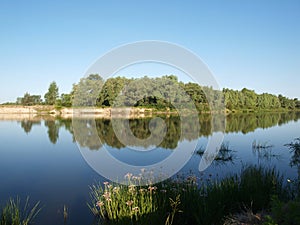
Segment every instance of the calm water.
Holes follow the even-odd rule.
[[[194,130],[191,122],[190,127],[180,128],[180,119],[176,117],[164,118],[167,128],[166,136],[156,149],[145,153],[135,151],[122,144],[114,133],[111,120],[96,120],[82,119],[76,126],[82,126],[75,139],[72,120],[65,119],[39,118],[8,120],[0,120],[0,202],[1,206],[9,197],[20,196],[23,200],[29,195],[32,202],[40,201],[44,207],[37,220],[36,224],[63,224],[63,206],[67,205],[69,212],[69,219],[68,224],[93,224],[93,217],[85,203],[89,201],[89,185],[105,179],[96,173],[84,160],[78,147],[79,146],[87,151],[103,151],[104,147],[112,156],[121,161],[134,165],[142,166],[158,162],[166,158],[183,142],[197,141],[197,150],[205,149],[208,139],[212,134],[212,126],[217,126],[213,130],[218,131],[218,122],[212,125],[210,115],[205,115],[200,117],[201,132],[197,133],[190,132],[185,136],[180,135],[182,129]],[[231,151],[227,152],[217,160],[204,172],[204,176],[222,177],[235,172],[239,172],[244,165],[251,164],[261,164],[267,166],[275,166],[287,178],[295,179],[298,175],[296,166],[290,167],[290,161],[292,156],[284,145],[300,135],[300,113],[266,113],[264,114],[243,114],[227,116],[224,142]],[[139,138],[144,139],[150,135],[149,126],[150,119],[130,119],[129,124],[134,135]],[[192,172],[198,175],[198,167],[202,154],[194,154],[185,166],[181,169],[180,174]],[[88,125],[94,121],[101,143],[92,138],[87,138],[91,135]],[[252,147],[253,141],[267,145],[273,145],[270,148],[255,151]],[[150,146],[144,145],[143,148],[147,149]]]

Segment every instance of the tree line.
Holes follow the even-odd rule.
[[[211,87],[201,86],[199,84],[190,82],[186,83],[179,81],[175,75],[167,75],[155,78],[150,78],[146,76],[142,78],[134,78],[116,77],[107,79],[106,82],[97,74],[92,74],[79,80],[78,84],[74,84],[70,93],[63,93],[59,96],[59,89],[55,81],[50,84],[48,90],[44,95],[44,100],[42,100],[41,95],[31,95],[27,92],[21,97],[17,98],[16,103],[22,105],[40,105],[38,104],[53,105],[60,107],[83,106],[93,106],[104,107],[121,106],[148,107],[160,110],[170,109],[174,109],[176,104],[181,105],[187,102],[187,98],[192,99],[193,104],[199,112],[225,108],[232,111],[239,110],[255,111],[258,110],[276,110],[280,109],[289,110],[300,109],[300,102],[297,98],[291,99],[280,94],[277,96],[273,94],[266,93],[258,94],[253,90],[245,88],[241,90],[234,90],[225,88],[221,91],[215,90]]]

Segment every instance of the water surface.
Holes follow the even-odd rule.
[[[69,210],[69,219],[68,224],[93,224],[93,217],[85,203],[89,201],[89,185],[99,181],[103,182],[105,179],[95,172],[84,160],[79,150],[78,146],[89,151],[107,151],[118,160],[135,165],[149,165],[160,161],[166,158],[183,142],[197,141],[197,150],[205,149],[208,139],[212,134],[212,130],[218,131],[218,120],[213,123],[210,115],[202,115],[199,119],[201,127],[199,132],[189,132],[184,136],[180,135],[183,128],[193,131],[193,120],[184,127],[180,127],[180,117],[161,117],[167,126],[167,132],[162,142],[153,150],[145,152],[137,152],[120,142],[113,130],[112,121],[107,119],[99,119],[95,120],[85,118],[80,121],[81,133],[75,137],[71,119],[32,117],[9,120],[0,120],[0,204],[4,204],[9,197],[20,196],[23,200],[29,195],[32,202],[39,200],[44,207],[37,220],[36,224],[63,224],[63,205],[67,206]],[[250,164],[259,164],[269,167],[275,166],[285,177],[293,179],[297,177],[300,165],[291,166],[290,162],[292,155],[284,145],[291,142],[295,138],[300,137],[300,113],[265,113],[263,114],[234,114],[226,116],[226,122],[224,143],[232,151],[225,153],[208,168],[201,176],[211,176],[220,179],[225,176],[240,171],[243,166]],[[134,135],[142,140],[150,136],[149,123],[151,118],[129,119],[130,127]],[[179,173],[185,174],[191,171],[200,177],[198,166],[202,155],[195,153]],[[92,138],[88,138],[91,131],[89,127],[89,123],[95,123],[100,142]],[[253,150],[252,145],[254,141],[271,148]],[[146,149],[152,146],[139,146]]]

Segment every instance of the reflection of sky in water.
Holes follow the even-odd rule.
[[[0,190],[0,205],[11,196],[19,196],[24,199],[28,194],[34,202],[38,200],[45,206],[38,219],[36,224],[60,224],[63,218],[61,213],[63,205],[66,204],[72,214],[70,224],[84,224],[92,218],[86,203],[89,199],[89,186],[95,182],[103,179],[87,165],[80,153],[71,133],[62,126],[59,130],[59,136],[55,144],[50,142],[48,136],[48,129],[43,121],[32,126],[30,132],[25,133],[20,122],[10,121],[0,121],[0,177],[1,181]],[[225,134],[224,142],[229,144],[229,148],[234,150],[233,154],[235,161],[225,163],[215,162],[204,172],[204,176],[222,177],[240,171],[243,165],[260,163],[267,166],[274,166],[287,177],[295,178],[297,174],[297,168],[291,168],[289,164],[290,156],[288,148],[283,145],[289,143],[295,138],[300,136],[300,122],[289,121],[289,123],[265,129],[260,128],[246,134],[240,132]],[[119,149],[106,145],[105,147],[113,157],[119,160],[130,164],[145,165],[166,159],[174,150],[159,148],[145,152],[139,152],[125,147]],[[252,149],[253,140],[273,145],[272,154],[280,155],[279,159],[271,158],[271,160],[259,159]],[[180,172],[186,174],[191,171],[199,177],[198,168],[201,156],[195,154]],[[200,137],[198,143],[198,148],[207,146],[207,137]]]
[[[172,150],[170,150],[158,147],[159,148],[152,149],[148,151],[147,150],[143,151],[138,151],[127,147],[119,149],[116,149],[106,145],[105,148],[100,150],[108,150],[108,151],[112,156],[118,160],[128,164],[138,166],[142,166],[154,164],[159,162],[163,160],[169,156],[171,153],[172,155]]]

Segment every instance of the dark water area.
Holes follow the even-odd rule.
[[[87,118],[77,119],[76,123],[71,119],[35,117],[28,119],[0,120],[0,205],[4,204],[9,198],[18,196],[24,200],[29,195],[31,202],[41,201],[43,208],[36,220],[36,224],[63,224],[63,208],[65,204],[68,208],[69,216],[68,224],[93,224],[93,216],[86,204],[89,200],[89,186],[96,182],[102,182],[106,179],[93,170],[85,160],[82,154],[82,150],[95,153],[103,151],[108,151],[110,155],[122,162],[133,165],[142,166],[157,163],[171,155],[181,144],[196,143],[196,149],[190,159],[177,174],[187,174],[191,172],[200,176],[198,168],[203,153],[210,137],[216,132],[224,133],[224,144],[226,151],[220,152],[218,156],[206,170],[201,172],[201,176],[212,177],[218,179],[231,174],[237,173],[245,166],[251,164],[274,167],[282,173],[286,179],[296,179],[299,175],[300,165],[291,165],[292,154],[285,145],[300,136],[300,113],[292,112],[288,113],[232,114],[226,116],[226,121],[204,114],[199,117],[200,130],[195,129],[194,119],[185,118],[185,127],[181,127],[181,117],[161,117],[167,127],[165,135],[160,143],[153,150],[142,152],[133,150],[131,146],[125,145],[115,133],[112,120]],[[133,135],[140,139],[147,139],[151,134],[149,126],[151,118],[142,118],[140,119],[129,119],[129,126]],[[143,149],[154,148],[148,141],[138,147]],[[93,125],[97,129],[90,129]],[[190,132],[182,132],[186,129]],[[73,127],[76,126],[77,133]]]

